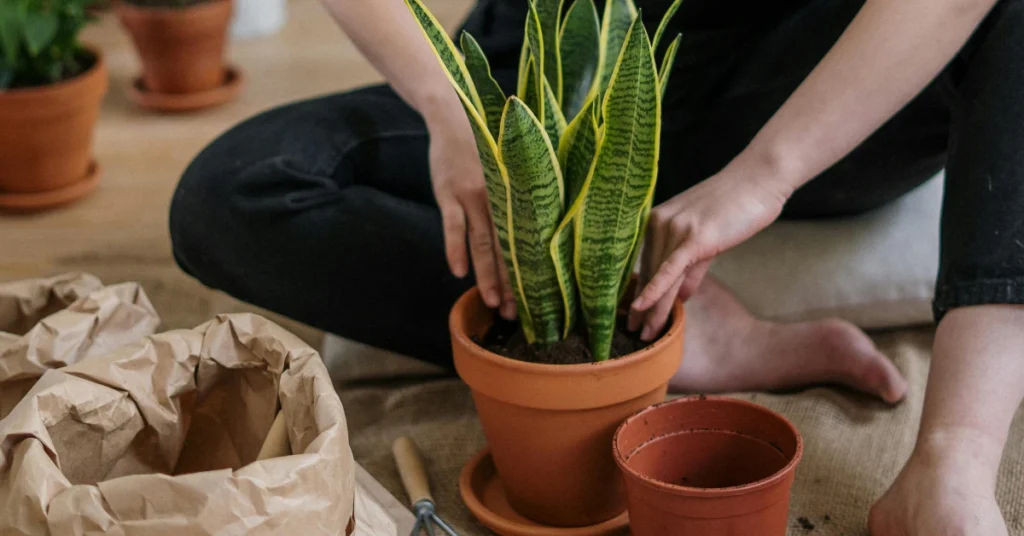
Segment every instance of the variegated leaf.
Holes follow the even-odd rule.
[[[502,90],[491,74],[491,70],[487,59],[476,40],[469,33],[463,32],[461,38],[461,47],[465,57],[465,64],[479,95],[485,120],[492,136],[497,136],[500,130],[501,119],[506,99]]]
[[[559,45],[562,67],[563,90],[562,97],[562,109],[566,118],[575,118],[591,94],[599,67],[600,55],[600,24],[597,11],[592,0],[576,0],[569,8],[560,32]]]
[[[547,138],[543,126],[528,107],[518,97],[511,97],[506,105],[498,142],[502,161],[506,167],[511,197],[511,226],[514,230],[514,241],[512,245],[522,282],[526,305],[530,312],[536,344],[549,345],[563,338],[566,307],[557,269],[551,254],[551,244],[563,214],[561,179],[555,152]]]
[[[545,63],[545,49],[539,16],[532,0],[528,2],[529,6],[524,34],[529,46],[533,70],[527,75],[527,90],[520,95],[529,95],[531,91],[535,91],[538,98],[536,102],[526,101],[536,117],[543,118],[545,101],[544,95]]]
[[[521,276],[515,254],[515,229],[511,222],[511,195],[509,181],[505,167],[501,161],[498,147],[480,111],[482,107],[478,95],[475,101],[467,94],[464,88],[471,88],[473,96],[477,94],[462,59],[455,51],[455,47],[438,22],[418,0],[405,0],[417,20],[458,96],[470,121],[484,172],[493,221],[506,264],[517,303],[521,326],[527,339],[534,340],[534,332],[530,311],[526,300]]]
[[[683,0],[675,0],[669,7],[661,20],[654,36],[651,47],[653,51],[657,51],[661,41],[668,26],[678,10]]]
[[[562,114],[561,109],[551,87],[545,78],[544,85],[546,101],[545,99],[543,122],[551,144],[556,147],[566,127],[566,122],[565,118]]]
[[[659,82],[661,98],[664,99],[669,80],[674,66],[676,56],[683,36],[679,34],[668,47],[664,56],[662,62],[659,72]]]
[[[561,138],[558,150],[559,161],[563,174],[566,195],[565,205],[570,208],[582,189],[593,163],[596,149],[597,124],[594,115],[593,109],[597,104],[595,100],[591,100],[567,127]]]
[[[601,68],[596,92],[602,96],[607,87],[620,53],[628,31],[637,14],[636,8],[633,0],[606,0],[601,29],[600,62]]]
[[[420,0],[406,0],[407,5],[432,47],[438,59],[445,68],[454,86],[466,96],[479,113],[483,114],[483,107],[463,60],[459,52],[441,25]]]
[[[544,64],[544,72],[560,106],[562,101],[562,64],[558,42],[563,0],[531,0],[535,5],[540,24],[545,53]]]
[[[575,219],[576,245],[574,258],[582,312],[587,323],[590,347],[596,361],[609,358],[615,326],[620,289],[634,245],[641,242],[643,214],[655,185],[660,137],[660,97],[657,86],[657,72],[649,40],[638,16],[627,32],[626,41],[614,70],[603,104],[604,121],[593,168],[581,194],[584,203]]]

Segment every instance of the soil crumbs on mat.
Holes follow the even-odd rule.
[[[547,347],[528,344],[518,321],[511,322],[498,317],[489,332],[482,338],[473,338],[476,342],[489,351],[507,357],[526,362],[542,364],[573,364],[592,363],[593,359],[588,347],[587,337],[582,327],[584,322],[578,322],[578,329],[565,339]],[[626,330],[626,316],[620,316],[612,342],[611,359],[621,357],[648,347],[651,343],[641,340],[639,332],[633,333]]]

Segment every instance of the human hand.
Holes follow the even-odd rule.
[[[777,219],[791,192],[757,175],[730,167],[654,208],[650,216],[637,289],[639,293],[631,306],[628,322],[629,329],[634,332],[642,326],[641,339],[650,341],[665,327],[676,296],[685,301],[695,293],[715,256],[751,237]]]
[[[516,306],[503,257],[490,214],[490,209],[483,172],[472,131],[461,107],[457,111],[439,116],[444,118],[427,122],[430,135],[429,159],[433,190],[442,216],[445,240],[446,255],[452,274],[461,278],[468,274],[469,259],[471,258],[477,285],[486,304],[492,308],[499,308],[501,316],[511,321],[516,315]]]

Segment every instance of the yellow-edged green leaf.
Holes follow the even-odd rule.
[[[482,104],[461,56],[444,29],[429,10],[424,6],[420,0],[406,0],[406,4],[430,43],[438,59],[445,68],[451,81],[467,97],[478,112],[483,113],[483,108]]]
[[[653,51],[657,51],[661,40],[670,22],[673,18],[678,10],[683,0],[675,0],[669,7],[661,20],[654,36],[651,47]]]
[[[529,95],[531,91],[535,91],[537,97],[536,102],[525,101],[537,117],[544,118],[544,87],[543,82],[545,78],[545,55],[544,44],[539,16],[532,0],[530,0],[524,34],[529,46],[533,69],[527,76],[527,90],[521,95]]]
[[[483,115],[492,136],[497,136],[500,130],[501,118],[506,99],[502,90],[491,74],[491,70],[487,59],[476,40],[469,33],[463,32],[461,38],[461,47],[465,56],[465,63],[474,85],[477,89],[482,106]]]
[[[676,56],[683,35],[679,34],[668,47],[664,56],[662,62],[659,72],[659,82],[661,98],[664,99],[666,91],[675,61]]]
[[[527,65],[524,86],[524,91],[518,95],[537,116],[543,109],[543,105],[540,101],[540,95],[542,94],[537,91],[538,87],[537,83],[536,70],[534,64],[534,60],[531,54],[527,61]]]
[[[660,137],[660,97],[657,86],[657,72],[649,40],[638,16],[629,30],[603,102],[603,123],[593,167],[581,193],[582,205],[575,217],[576,248],[574,258],[582,312],[587,323],[590,347],[595,359],[600,361],[609,357],[621,287],[634,246],[638,242],[644,211],[655,185]]]
[[[600,56],[600,24],[597,11],[592,0],[576,0],[569,8],[560,32],[559,42],[560,58],[562,65],[562,110],[566,118],[575,118],[590,95],[599,66]]]
[[[563,0],[532,0],[537,12],[541,30],[545,56],[543,64],[546,77],[560,106],[562,101],[562,64],[558,43],[559,29]]]
[[[529,40],[524,38],[521,49],[517,78],[517,89],[515,94],[522,98],[527,92],[527,84],[528,74],[532,67],[529,62],[530,58]]]
[[[593,110],[597,105],[595,100],[591,100],[567,127],[561,138],[558,150],[559,162],[562,170],[565,187],[565,203],[567,207],[571,207],[582,189],[593,163],[596,150],[597,125]]]
[[[620,285],[619,296],[617,301],[621,302],[628,288],[629,283],[634,274],[634,268],[636,267],[637,259],[643,244],[643,240],[647,227],[652,206],[653,196],[652,194],[645,204],[641,215],[640,222],[638,227],[639,231],[634,239]],[[654,193],[652,188],[651,194]]]
[[[626,36],[637,13],[633,0],[606,0],[602,23],[600,49],[600,74],[596,88],[597,94],[603,95],[607,87],[623,45]]]
[[[561,109],[553,90],[545,78],[544,82],[545,98],[544,113],[544,125],[550,142],[553,146],[557,146],[566,127],[566,120],[562,114]]]
[[[518,269],[521,277],[526,305],[530,313],[535,338],[531,342],[548,345],[560,340],[563,335],[566,308],[557,270],[551,254],[551,244],[563,213],[563,201],[562,182],[555,152],[544,131],[544,127],[525,103],[513,95],[505,106],[498,143],[501,157],[506,169],[511,199],[511,226]]]
[[[512,223],[512,211],[511,207],[512,197],[506,169],[500,160],[500,154],[495,140],[488,132],[482,121],[473,119],[473,114],[465,100],[462,104],[471,118],[470,122],[476,141],[479,155],[484,172],[492,218],[517,305],[520,324],[528,341],[535,340],[531,311],[525,297],[521,273],[517,260],[517,252],[515,248],[515,229]]]

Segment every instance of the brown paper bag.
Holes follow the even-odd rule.
[[[44,372],[77,362],[89,356],[101,354],[154,333],[161,320],[138,283],[125,283],[104,287],[97,278],[86,274],[67,274],[60,276],[0,284],[0,418],[5,416]]]
[[[357,534],[369,536],[394,535],[394,525],[378,506],[356,496],[355,471],[343,408],[319,355],[294,335],[257,315],[223,315],[193,330],[179,330],[151,336],[100,355],[94,355],[63,368],[48,370],[0,425],[0,535],[229,535],[294,534],[303,536]],[[291,456],[255,461],[280,404],[285,420]]]

